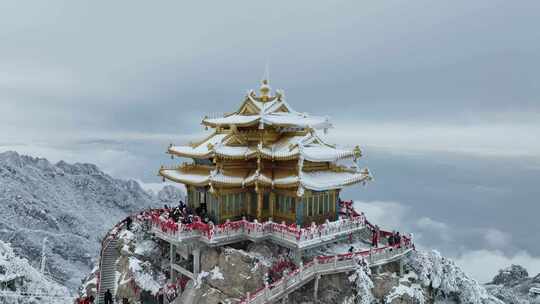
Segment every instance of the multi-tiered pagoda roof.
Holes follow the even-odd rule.
[[[303,196],[305,191],[320,191],[337,190],[352,184],[365,182],[371,178],[367,169],[360,170],[355,162],[362,156],[359,147],[345,148],[326,143],[317,133],[332,127],[327,117],[315,116],[296,111],[286,102],[282,90],[271,96],[268,82],[263,80],[259,96],[253,91],[249,91],[238,110],[232,113],[211,117],[204,117],[201,124],[214,130],[207,138],[188,145],[170,145],[167,152],[173,156],[193,159],[193,163],[181,165],[173,168],[161,168],[159,173],[163,178],[195,187],[207,187],[211,192],[222,189],[243,189],[252,188],[257,192],[270,192],[281,189],[293,192],[299,197]],[[348,159],[350,166],[339,164]]]

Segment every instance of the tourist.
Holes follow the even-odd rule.
[[[391,247],[392,246],[395,244],[395,233],[396,235],[395,229],[388,237],[388,243]]]
[[[401,237],[399,232],[397,232],[395,236],[395,244],[399,245],[397,246],[400,247],[401,245]]]
[[[104,295],[104,304],[113,304],[112,293],[111,295],[110,289],[107,289],[107,290]]]
[[[174,222],[178,222],[180,218],[181,215],[180,210],[179,208],[175,208],[172,214],[172,220],[173,218]]]
[[[374,247],[378,247],[379,240],[380,234],[380,230],[378,226],[376,225],[374,228],[372,236],[372,246]]]
[[[131,230],[131,228],[132,220],[130,216],[129,216],[125,219],[126,227],[127,230]]]

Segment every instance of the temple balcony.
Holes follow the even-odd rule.
[[[352,234],[359,233],[370,228],[362,214],[317,225],[313,224],[310,228],[300,228],[270,221],[262,222],[243,220],[233,222],[229,221],[220,225],[211,225],[200,222],[189,224],[181,224],[155,216],[147,220],[151,226],[151,232],[157,237],[174,244],[192,241],[199,241],[209,246],[216,247],[247,240],[255,242],[268,240],[288,248],[305,250],[317,247],[343,239],[347,238]]]

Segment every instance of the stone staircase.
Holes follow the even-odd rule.
[[[285,297],[318,276],[353,271],[357,266],[357,259],[351,257],[340,260],[336,257],[321,264],[316,258],[310,265],[302,266],[291,274],[285,276],[277,282],[271,285],[267,285],[253,295],[248,294],[240,304],[257,304],[274,303]],[[373,252],[369,251],[362,252],[359,256],[363,258],[370,267],[379,266],[399,260],[409,252],[413,250],[412,244],[398,248],[389,248],[389,247],[377,249]]]
[[[114,298],[116,294],[117,279],[116,276],[116,263],[119,257],[119,251],[117,248],[117,240],[113,238],[108,241],[102,250],[102,253],[100,259],[100,283],[99,287],[97,300],[97,304],[104,304],[104,295],[108,288],[110,290]]]

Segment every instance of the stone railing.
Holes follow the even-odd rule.
[[[405,238],[402,244],[400,244],[346,254],[333,256],[320,256],[315,258],[310,262],[305,265],[302,264],[292,272],[284,275],[281,279],[271,284],[268,284],[252,293],[254,294],[247,293],[241,304],[261,304],[275,301],[305,284],[318,275],[333,273],[346,272],[353,270],[358,266],[358,262],[362,260],[370,266],[375,266],[382,265],[397,260],[414,248],[409,239]]]
[[[260,223],[256,221],[251,222],[244,219],[239,221],[229,222],[219,225],[212,225],[197,221],[191,224],[185,224],[177,223],[163,217],[158,214],[153,214],[147,220],[151,223],[153,232],[158,235],[177,241],[181,241],[196,238],[205,243],[214,245],[218,245],[240,239],[259,240],[267,238],[276,241],[284,243],[290,247],[303,248],[331,240],[360,231],[366,227],[366,221],[363,214],[342,218],[336,221],[328,221],[324,224],[318,225],[313,224],[310,228],[301,228],[293,226],[289,226],[283,223],[279,224],[271,221]]]

